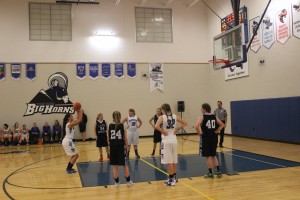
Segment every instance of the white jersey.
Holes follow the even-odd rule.
[[[15,128],[14,130],[14,134],[20,134],[20,128]]]
[[[9,132],[9,127],[8,129],[4,129],[3,127],[3,134],[8,134]]]
[[[75,132],[75,128],[74,127],[70,128],[72,129],[68,128],[69,123],[67,123],[66,126],[66,132],[65,139],[73,140],[74,138]]]
[[[162,134],[162,139],[164,140],[168,140],[175,139],[176,141],[176,134],[174,134],[174,131],[176,127],[177,123],[177,116],[174,114],[170,115],[163,115],[163,130],[167,132],[169,134],[166,136]]]
[[[132,117],[128,116],[127,119],[127,123],[129,126],[128,131],[135,132],[133,131],[137,131],[137,125],[138,119],[137,115],[136,115]]]

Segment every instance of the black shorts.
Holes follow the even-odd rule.
[[[80,133],[85,132],[86,132],[86,125],[79,125],[79,127]]]
[[[158,143],[162,141],[161,134],[161,132],[156,130],[154,132],[153,142],[156,143]]]
[[[124,166],[125,164],[124,147],[124,145],[111,145],[110,148],[110,165],[115,165]]]
[[[203,157],[216,156],[216,152],[218,139],[217,134],[215,134],[211,136],[207,136],[203,135],[202,138],[202,155]]]
[[[102,133],[104,134],[97,134],[96,145],[96,147],[106,147],[108,146],[107,137],[106,133]]]

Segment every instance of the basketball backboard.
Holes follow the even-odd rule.
[[[216,69],[225,68],[243,63],[247,61],[246,47],[245,42],[244,26],[245,25],[241,24],[237,26],[218,35],[214,37],[214,43],[213,41],[214,50],[213,61],[212,59],[213,64],[217,64],[214,62],[217,62],[218,66],[218,68],[213,67]],[[222,61],[221,63],[218,61]]]

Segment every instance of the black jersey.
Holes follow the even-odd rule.
[[[155,125],[158,119],[157,115],[154,115],[153,119],[154,121],[154,123]]]
[[[125,143],[124,138],[125,140],[124,135],[124,126],[123,124],[119,124],[117,128],[115,124],[111,124],[110,123],[108,132],[109,134],[109,138],[110,144],[111,146],[118,145],[124,145]]]
[[[217,122],[215,115],[210,115],[204,114],[203,116],[203,120],[201,126],[202,131],[204,136],[206,135],[207,136],[212,135],[210,136],[216,135],[215,130],[216,132]]]
[[[96,131],[97,135],[100,134],[106,134],[107,128],[105,120],[104,120],[101,122],[97,120],[96,123]]]

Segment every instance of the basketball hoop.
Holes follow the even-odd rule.
[[[226,66],[230,64],[230,60],[220,59],[213,58],[213,59],[208,61],[208,62],[213,69],[215,70],[219,70],[224,66]]]

